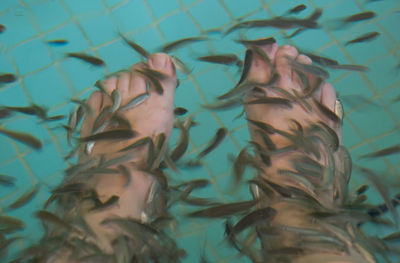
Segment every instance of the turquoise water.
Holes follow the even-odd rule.
[[[341,96],[352,95],[361,95],[377,106],[343,100],[346,112],[343,129],[344,144],[350,151],[356,163],[382,173],[382,178],[399,181],[399,155],[364,161],[356,161],[359,155],[393,145],[400,142],[400,102],[391,103],[400,93],[400,29],[400,3],[396,0],[375,1],[367,4],[360,0],[312,1],[287,1],[172,0],[8,0],[0,0],[0,24],[6,25],[6,30],[0,34],[0,73],[10,72],[18,76],[18,81],[0,86],[0,105],[15,106],[26,106],[33,103],[47,107],[49,115],[68,114],[76,107],[68,101],[72,98],[86,98],[93,90],[93,84],[105,75],[129,66],[141,60],[140,56],[124,43],[119,36],[119,32],[132,39],[152,52],[156,52],[163,44],[182,38],[201,35],[208,36],[210,40],[189,45],[174,52],[194,70],[189,76],[179,75],[181,84],[176,93],[176,106],[187,108],[199,124],[192,129],[188,156],[194,155],[207,144],[219,127],[226,126],[230,132],[226,141],[205,159],[205,164],[201,169],[183,171],[180,176],[187,180],[199,178],[210,178],[212,185],[195,193],[200,196],[213,196],[222,201],[232,201],[250,197],[246,185],[237,193],[229,193],[231,177],[231,163],[226,159],[228,154],[237,154],[249,138],[244,118],[234,119],[242,109],[214,112],[203,110],[200,105],[214,101],[215,97],[230,89],[240,78],[237,68],[198,62],[194,58],[212,53],[234,53],[243,58],[246,49],[232,41],[242,36],[250,39],[273,36],[279,44],[288,44],[336,59],[343,64],[361,64],[371,68],[367,73],[340,71],[330,71],[330,81]],[[37,183],[41,190],[28,205],[6,214],[24,219],[27,225],[25,230],[16,234],[25,238],[14,243],[11,250],[18,251],[41,236],[41,224],[31,216],[36,210],[40,209],[49,195],[49,191],[59,183],[68,164],[63,159],[69,152],[65,131],[59,127],[63,122],[41,122],[35,117],[15,113],[12,117],[0,120],[0,127],[32,133],[43,142],[43,150],[35,151],[4,136],[0,136],[0,173],[16,177],[15,187],[0,187],[0,213],[20,195]],[[180,246],[189,252],[185,262],[197,262],[204,243],[209,258],[216,262],[244,262],[245,258],[238,258],[222,239],[224,229],[222,220],[209,220],[185,219],[180,221],[176,237]],[[304,3],[308,7],[298,17],[306,17],[318,7],[324,9],[320,21],[325,27],[308,31],[290,39],[283,38],[293,32],[269,28],[249,30],[225,36],[217,32],[206,34],[207,30],[231,27],[239,18],[250,19],[263,19],[282,14],[292,7]],[[328,27],[334,19],[368,10],[378,13],[374,19],[357,23],[340,30],[332,30]],[[80,61],[64,57],[66,52],[83,52],[101,57],[106,63],[105,68],[96,68]],[[344,46],[345,41],[370,31],[380,31],[380,36],[371,42]],[[69,43],[63,46],[47,45],[46,40],[68,39]],[[351,184],[352,188],[363,183],[364,179],[354,174]],[[178,215],[187,212],[187,208],[179,204],[174,210]],[[370,190],[372,201],[381,202],[376,192]],[[178,136],[172,136],[172,144]]]

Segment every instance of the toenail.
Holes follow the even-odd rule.
[[[154,67],[161,68],[165,67],[166,63],[168,59],[168,57],[166,55],[162,54],[157,54],[153,55],[152,59],[152,63]]]

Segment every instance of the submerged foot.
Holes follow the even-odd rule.
[[[101,163],[110,163],[110,165],[102,168],[115,169],[122,172],[114,174],[108,174],[100,171],[87,182],[97,193],[99,200],[104,203],[115,195],[118,199],[117,203],[105,209],[92,209],[93,205],[89,203],[87,211],[83,212],[85,220],[95,233],[102,248],[106,251],[111,251],[111,240],[118,235],[116,229],[102,222],[111,216],[142,220],[146,220],[146,216],[143,212],[155,180],[143,170],[149,170],[153,167],[158,167],[172,131],[174,116],[174,95],[177,82],[175,70],[170,58],[165,54],[158,53],[151,56],[146,64],[142,63],[134,65],[129,71],[121,73],[116,77],[110,77],[104,81],[104,92],[96,91],[90,97],[88,103],[92,111],[86,117],[82,125],[81,138],[84,142],[80,151],[79,162],[84,163],[99,157]],[[110,131],[113,138],[91,141],[86,139],[95,134],[104,134]],[[117,130],[121,131],[122,138],[112,132]],[[138,142],[144,142],[137,146],[128,148]],[[122,175],[128,173],[128,178]],[[114,164],[111,160],[117,160]],[[151,163],[148,158],[152,158]]]

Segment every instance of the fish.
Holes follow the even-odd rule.
[[[69,43],[68,40],[64,39],[57,39],[53,40],[49,40],[45,42],[53,46],[63,46],[68,44]]]
[[[298,27],[310,28],[314,29],[319,28],[319,24],[315,21],[320,17],[322,13],[322,9],[316,9],[310,16],[304,19],[278,17],[276,17],[270,19],[256,20],[250,20],[241,22],[233,26],[226,31],[225,35],[229,34],[238,29],[245,28],[253,28],[268,27],[272,27],[282,29],[288,29]]]
[[[146,137],[139,139],[130,145],[129,145],[125,147],[118,151],[120,152],[129,151],[147,144],[153,144],[153,142],[151,138],[149,137]],[[154,148],[154,145],[153,146]]]
[[[290,35],[284,37],[287,39],[292,38],[297,35],[303,32],[304,30],[305,32],[305,28],[299,28],[297,29],[290,34]]]
[[[188,110],[185,108],[182,107],[178,107],[174,109],[174,115],[179,116],[185,115],[186,114]]]
[[[223,127],[217,130],[215,137],[204,150],[199,153],[197,157],[198,159],[202,158],[209,153],[219,145],[223,140],[226,136],[228,132],[227,128]]]
[[[6,118],[12,115],[13,113],[13,112],[9,110],[4,108],[0,108],[0,119]]]
[[[59,186],[50,192],[53,194],[57,194],[74,193],[80,193],[86,190],[87,188],[86,184],[82,183],[70,183],[68,184]]]
[[[292,104],[290,100],[288,99],[276,97],[260,97],[253,100],[245,102],[244,104],[248,105],[251,104],[268,104],[286,106],[284,107],[292,108]]]
[[[371,41],[379,36],[381,34],[378,32],[370,32],[359,36],[359,37],[353,39],[346,42],[345,43],[346,46],[352,44],[366,42]]]
[[[381,196],[390,212],[397,225],[399,222],[399,217],[397,212],[389,196],[386,188],[383,184],[380,178],[370,169],[364,167],[358,166],[358,170],[365,174],[368,179],[369,179]]]
[[[276,210],[270,207],[264,207],[266,208],[261,208],[251,212],[247,215],[245,216],[236,223],[231,230],[231,234],[238,234],[247,228],[258,223],[259,223],[263,222],[267,224],[270,221],[276,216],[277,212]]]
[[[99,58],[89,55],[82,53],[66,53],[67,57],[70,57],[79,59],[88,63],[94,66],[105,66],[105,65],[104,61]]]
[[[248,210],[253,207],[256,203],[255,201],[251,200],[252,201],[248,201],[224,204],[219,205],[189,213],[188,216],[191,217],[214,218],[217,218],[230,216],[236,214],[244,212]]]
[[[372,11],[367,11],[363,12],[351,15],[343,19],[343,22],[345,23],[356,22],[371,19],[375,17],[376,15],[376,13]]]
[[[38,185],[34,185],[32,189],[26,192],[19,197],[11,204],[7,207],[9,211],[10,210],[11,210],[19,208],[25,205],[33,199],[37,193],[39,189],[37,186]]]
[[[220,205],[220,203],[212,199],[208,198],[202,198],[190,196],[186,198],[183,201],[188,204],[194,206],[213,206]]]
[[[211,104],[203,104],[202,107],[203,107],[210,110],[228,110],[238,106],[242,105],[242,101],[243,99],[239,97],[235,97],[233,98],[228,100],[220,101],[215,102]]]
[[[213,55],[198,57],[197,60],[207,62],[220,64],[229,65],[237,64],[239,67],[241,62],[239,59],[235,54],[216,54],[218,55]]]
[[[332,66],[339,65],[339,62],[333,59],[327,57],[321,56],[308,52],[301,51],[303,52],[301,53],[308,57],[314,62],[324,66]]]
[[[6,27],[2,24],[0,24],[0,33],[3,33],[6,29]]]
[[[163,94],[163,88],[158,78],[156,77],[148,71],[142,69],[136,68],[135,71],[141,74],[147,78],[151,83],[152,85],[155,89],[158,94],[161,95]]]
[[[118,89],[116,89],[112,91],[111,96],[112,101],[112,105],[110,109],[110,112],[113,113],[116,111],[117,111],[121,104],[122,98]]]
[[[351,71],[364,72],[368,71],[370,69],[367,67],[362,65],[344,64],[340,64],[336,65],[332,65],[326,66],[332,69],[347,70]]]
[[[146,58],[150,57],[150,53],[145,49],[138,44],[128,39],[124,36],[121,34],[120,33],[121,38],[132,48],[142,56]]]
[[[40,140],[33,136],[29,134],[15,131],[7,130],[3,128],[0,128],[0,133],[20,142],[36,150],[38,150],[42,148],[42,144]]]
[[[2,73],[4,74],[0,74],[0,84],[5,83],[11,83],[16,81],[17,79],[17,78],[14,74],[10,73]]]
[[[108,131],[102,132],[77,139],[81,142],[88,142],[102,140],[112,140],[129,139],[134,137],[138,134],[136,132],[130,129],[116,129]]]
[[[364,192],[368,190],[369,186],[366,184],[361,185],[356,191],[356,194],[359,195],[363,194]]]
[[[382,238],[382,240],[387,241],[396,241],[400,240],[400,232],[394,232],[394,233],[387,235],[386,236]]]
[[[118,203],[120,197],[116,195],[112,195],[108,200],[106,200],[103,204],[99,199],[100,203],[95,205],[93,208],[89,209],[89,211],[95,211],[93,210],[99,211],[103,211],[105,209],[109,208],[109,207],[114,205]]]
[[[293,68],[316,76],[324,79],[328,79],[329,77],[329,73],[325,70],[315,65],[306,64],[300,63],[297,61],[291,58],[287,57],[290,63]]]
[[[240,85],[243,82],[247,79],[250,69],[253,59],[253,57],[254,55],[252,50],[248,49],[247,48],[245,56],[244,65],[242,72],[242,74],[236,86]]]
[[[340,120],[339,116],[338,116],[332,111],[320,102],[314,99],[314,101],[318,108],[325,116],[331,120],[336,123],[340,123],[341,120]]]
[[[181,39],[168,43],[162,47],[161,47],[160,51],[163,52],[167,53],[185,45],[195,42],[202,41],[208,39],[205,37],[187,37],[189,38],[185,38]]]
[[[277,42],[276,41],[275,38],[271,37],[267,38],[262,38],[254,40],[235,40],[235,42],[239,43],[245,46],[264,46],[272,44]]]
[[[44,108],[37,105],[32,105],[30,106],[19,107],[17,106],[4,106],[4,108],[8,110],[25,114],[30,115],[36,115],[40,118],[42,119],[46,119],[47,118],[47,114],[45,109]]]
[[[234,162],[233,167],[234,179],[234,183],[235,187],[238,186],[238,185],[242,178],[244,171],[245,171],[248,160],[248,155],[246,147],[239,152],[239,153]]]
[[[189,69],[184,62],[177,57],[173,55],[170,56],[170,57],[173,64],[175,68],[176,69],[184,74],[189,75],[192,71],[192,69]],[[179,82],[178,83],[179,85]]]
[[[19,219],[14,217],[12,217],[5,215],[0,215],[0,232],[5,233],[11,233],[15,231],[21,230],[25,228],[25,223]]]
[[[307,7],[307,6],[303,4],[299,4],[301,5],[298,5],[294,7],[287,11],[288,14],[297,14],[306,9]]]
[[[399,144],[389,147],[370,153],[365,154],[360,156],[359,159],[366,158],[371,158],[382,157],[398,153],[400,152],[400,144]]]
[[[35,213],[35,216],[44,222],[50,222],[54,224],[62,227],[77,233],[81,233],[81,231],[75,227],[65,221],[56,215],[47,211],[43,210],[40,210]]]
[[[243,94],[256,87],[262,87],[267,88],[274,85],[280,76],[278,74],[274,74],[272,78],[267,82],[269,83],[246,82],[237,85],[232,89],[216,98],[220,100],[227,99],[231,98],[235,96],[239,96]]]
[[[182,123],[178,123],[178,128],[179,128],[181,132],[179,140],[176,147],[174,149],[171,153],[170,156],[171,160],[175,162],[179,160],[183,155],[186,151],[188,147],[189,141],[189,131]]]
[[[141,104],[142,103],[150,96],[148,92],[147,92],[140,94],[133,98],[128,102],[124,105],[119,108],[118,111],[124,111],[122,110],[133,108]]]
[[[14,183],[15,179],[14,177],[2,174],[0,174],[0,185],[5,186],[12,186],[16,185]]]

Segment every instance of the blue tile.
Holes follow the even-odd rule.
[[[155,52],[161,47],[162,43],[162,39],[159,32],[158,31],[155,27],[152,27],[148,29],[147,30],[136,33],[132,35],[128,35],[129,39],[133,39],[136,42],[142,45],[147,51],[151,52]]]
[[[140,28],[153,22],[149,16],[149,12],[144,4],[142,0],[132,0],[112,11],[112,13],[115,17],[115,19],[118,23],[118,27],[122,32],[129,31]]]
[[[174,11],[176,12],[180,7],[176,0],[166,0],[162,1],[154,0],[150,0],[147,2],[150,7],[154,13],[157,19],[169,13]]]
[[[86,1],[76,0],[66,0],[68,1],[64,1],[65,5],[70,9],[75,16],[78,16],[87,13],[91,13],[101,11],[105,12],[104,11],[104,5],[103,5],[101,0],[90,0]]]
[[[61,39],[65,39],[69,43],[63,46],[52,45],[48,44],[53,52],[54,56],[58,59],[64,58],[66,52],[79,52],[80,50],[84,50],[89,47],[87,39],[84,36],[81,31],[75,23],[69,23],[62,27],[45,35],[44,39],[47,41]]]
[[[63,174],[63,171],[67,166],[57,150],[53,142],[49,142],[44,145],[43,149],[39,152],[32,152],[25,156],[24,158],[31,168],[36,177],[40,180],[44,179],[44,178],[54,174]],[[55,180],[57,180],[60,178],[56,177]],[[50,181],[51,179],[46,178]]]
[[[225,5],[229,10],[234,17],[237,18],[242,17],[248,14],[249,13],[261,8],[261,1],[234,1],[236,2],[230,1],[225,1],[227,0],[223,1]]]
[[[99,45],[103,43],[111,40],[117,36],[117,30],[114,25],[112,20],[107,16],[100,16],[102,17],[98,17],[91,19],[88,20],[85,18],[80,19],[82,27],[89,38],[93,45]]]
[[[7,9],[7,8],[14,7],[12,6],[16,7],[18,3],[14,0],[2,0],[0,7],[0,12],[1,12]],[[1,18],[0,21],[2,20]]]
[[[112,7],[120,3],[125,1],[126,3],[126,0],[105,0],[106,5],[110,7]]]
[[[398,27],[398,22],[400,18],[400,14],[397,12],[379,21],[379,25],[380,23],[385,29],[387,31],[391,34],[391,36],[395,38],[396,41],[400,41],[400,35]],[[400,6],[398,7],[399,9],[400,7]]]
[[[11,143],[12,139],[2,134],[0,134],[0,145],[2,146],[0,152],[0,162],[7,160],[13,157],[16,157],[17,155],[14,147]],[[1,164],[0,166],[1,168]]]
[[[179,39],[198,35],[199,31],[193,22],[186,14],[182,13],[178,13],[171,16],[160,22],[159,25],[160,28],[169,41],[174,41]]]
[[[198,84],[206,98],[207,102],[212,103],[215,99],[215,98],[227,92],[232,89],[234,85],[231,80],[226,77],[223,70],[224,69],[216,68],[214,70],[206,72],[200,75],[195,77]]]
[[[48,52],[47,48],[43,44],[41,40],[35,39],[13,49],[12,54],[14,58],[18,68],[21,75],[23,75],[41,68],[47,66],[53,62]]]
[[[29,104],[28,100],[20,84],[18,83],[16,84],[3,89],[0,89],[0,103],[1,105],[14,106],[24,106]]]
[[[211,131],[215,131],[220,127],[216,120],[212,117],[210,113],[206,112],[201,112],[194,117],[194,120],[200,124],[196,126],[191,128],[190,132],[190,136],[194,141],[198,148],[199,147],[204,144],[207,143],[212,135],[208,136],[205,136],[211,133],[209,132]]]
[[[31,22],[28,15],[27,16],[28,12],[24,9],[23,10],[24,15],[20,16],[16,16],[13,9],[9,9],[1,17],[1,21],[0,23],[6,25],[6,30],[0,36],[0,41],[4,46],[9,47],[18,43],[35,35],[37,33],[31,25]]]
[[[65,82],[60,76],[54,67],[50,67],[39,72],[31,76],[25,78],[24,81],[32,99],[36,104],[43,105],[50,107],[57,105],[69,100],[72,95],[69,90],[69,88]]]
[[[218,1],[208,0],[203,0],[200,4],[193,7],[189,9],[189,13],[193,16],[196,21],[203,29],[207,29],[219,27],[228,24],[231,20],[228,15],[224,9]],[[211,16],[214,19],[210,19]]]
[[[56,27],[71,18],[70,17],[66,10],[56,1],[49,1],[51,2],[39,3],[35,4],[30,7],[35,17],[39,24],[41,31],[46,31],[52,28]]]

